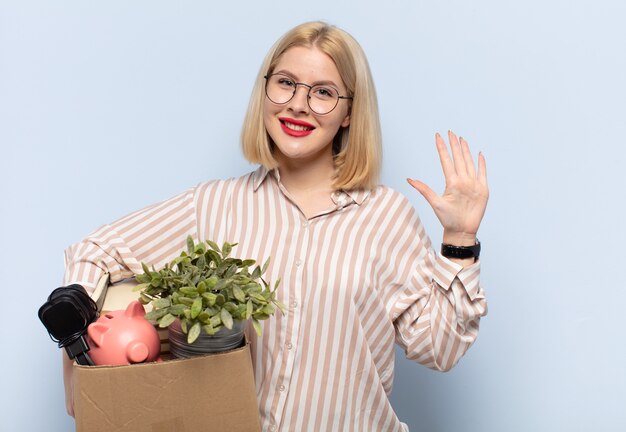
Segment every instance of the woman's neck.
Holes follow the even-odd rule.
[[[334,165],[331,158],[329,164],[322,161],[310,161],[302,164],[292,161],[288,161],[288,163],[279,163],[279,171],[281,182],[297,205],[308,219],[309,219],[331,208],[333,204],[331,196],[333,192],[333,177],[335,173]]]
[[[332,192],[332,186],[335,169],[332,154],[327,157],[323,157],[302,161],[284,158],[279,158],[279,165],[278,169],[280,174],[281,182],[288,191],[293,194],[320,191],[327,191]]]

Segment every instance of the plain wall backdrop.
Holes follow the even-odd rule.
[[[425,200],[405,183],[405,177],[419,178],[441,193],[444,183],[434,144],[434,133],[453,129],[486,155],[491,197],[479,236],[483,244],[482,280],[490,305],[477,342],[450,373],[436,373],[407,360],[399,349],[392,402],[400,418],[415,431],[626,431],[626,345],[623,334],[625,294],[623,283],[625,189],[626,57],[626,3],[620,0],[344,1],[291,2],[35,1],[0,1],[0,261],[1,375],[0,428],[4,431],[73,431],[73,420],[65,414],[60,354],[36,316],[38,308],[63,279],[63,250],[102,224],[170,196],[207,179],[237,176],[253,169],[239,151],[239,132],[255,75],[269,46],[288,29],[304,21],[324,19],[354,34],[367,53],[378,90],[385,149],[383,182],[407,195],[420,214],[435,245],[441,241],[442,230]]]

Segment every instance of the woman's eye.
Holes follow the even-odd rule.
[[[314,87],[312,93],[317,97],[326,99],[330,98],[334,98],[337,93],[334,89],[325,87]]]
[[[285,78],[279,78],[278,83],[280,85],[286,87],[292,88],[296,85],[295,84],[292,80]]]

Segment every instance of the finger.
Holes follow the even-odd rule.
[[[457,136],[453,132],[449,130],[448,133],[450,144],[455,170],[458,175],[466,175],[467,171],[464,159],[459,142]]]
[[[421,194],[433,208],[435,208],[437,199],[439,198],[437,194],[428,186],[420,181],[407,178],[407,182]]]
[[[486,160],[482,152],[479,152],[478,161],[478,178],[479,182],[485,186],[487,186]]]
[[[467,173],[471,178],[475,178],[476,174],[472,156],[467,142],[464,138],[460,137],[460,142],[463,155],[465,163]]]
[[[436,144],[442,168],[446,179],[450,178],[456,174],[453,162],[448,152],[445,142],[439,133],[436,133]]]

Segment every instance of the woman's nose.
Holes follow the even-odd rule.
[[[295,93],[289,103],[289,108],[296,112],[308,112],[309,110],[308,100],[309,88],[303,85],[296,87]]]

